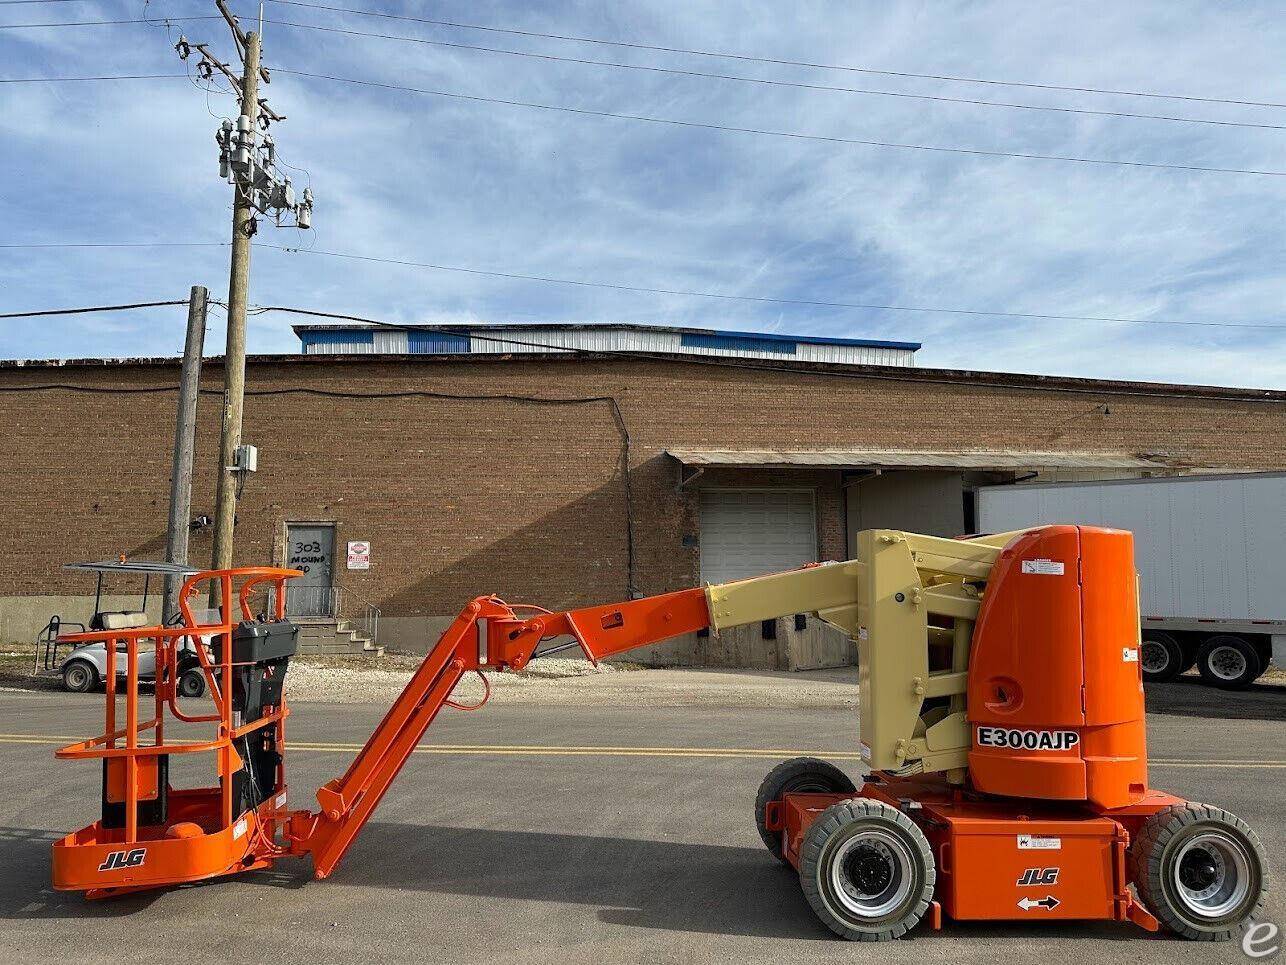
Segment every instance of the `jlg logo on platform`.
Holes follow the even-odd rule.
[[[104,861],[98,868],[98,872],[112,871],[141,866],[144,862],[146,851],[145,847],[126,851],[117,851],[109,853]]]
[[[1056,884],[1059,873],[1059,867],[1051,868],[1027,868],[1017,882],[1017,886],[1047,886]]]

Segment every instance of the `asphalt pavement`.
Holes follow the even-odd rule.
[[[902,941],[872,946],[838,942],[813,918],[793,872],[767,855],[753,827],[753,799],[762,776],[777,760],[803,752],[829,757],[856,776],[856,716],[851,710],[617,706],[567,707],[491,705],[475,714],[444,712],[332,879],[313,882],[307,861],[288,858],[273,870],[195,886],[95,902],[49,889],[49,845],[57,836],[94,820],[99,792],[99,770],[89,763],[54,761],[54,745],[101,731],[102,696],[0,691],[0,962],[235,962],[239,963],[526,962],[774,962],[1247,962],[1235,944],[1192,944],[1120,924],[949,923],[938,933],[923,927]],[[1183,681],[1148,694],[1152,785],[1233,810],[1258,831],[1274,864],[1266,919],[1286,924],[1280,869],[1286,864],[1286,687],[1226,695]],[[290,722],[291,807],[308,807],[316,787],[341,771],[386,708],[372,704],[300,704]],[[171,774],[176,784],[195,778],[188,760]]]

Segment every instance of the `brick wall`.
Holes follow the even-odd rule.
[[[445,615],[482,591],[559,608],[618,598],[626,593],[624,497],[620,470],[621,436],[608,402],[590,401],[544,405],[482,396],[518,393],[570,400],[613,395],[630,433],[638,590],[650,594],[689,585],[697,580],[696,520],[695,494],[677,490],[678,471],[665,448],[790,448],[833,447],[1048,449],[1162,453],[1195,465],[1237,470],[1286,469],[1286,411],[1282,395],[1150,389],[1121,384],[911,370],[855,369],[846,377],[642,359],[406,359],[310,357],[252,359],[247,369],[250,392],[246,407],[245,440],[260,447],[259,472],[248,482],[239,512],[237,563],[282,561],[284,524],[291,519],[337,523],[337,579],[393,616]],[[159,558],[163,554],[177,364],[124,364],[0,367],[0,389],[56,383],[94,389],[158,390],[109,395],[68,391],[0,392],[6,459],[0,490],[0,596],[84,592],[85,581],[60,570],[62,562],[121,554]],[[821,555],[845,556],[842,499],[836,470],[784,473],[710,472],[722,484],[817,486]],[[193,514],[212,513],[221,367],[206,366],[201,407]],[[370,540],[373,566],[366,572],[344,571],[342,551],[346,539]],[[193,562],[208,560],[209,532],[192,537]],[[336,397],[315,392],[381,394],[377,400]],[[470,399],[426,398],[422,392],[462,395]]]

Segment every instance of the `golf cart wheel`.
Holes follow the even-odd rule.
[[[68,692],[85,693],[93,689],[98,683],[98,672],[91,664],[84,660],[77,659],[66,662],[62,669],[62,678],[64,687]]]
[[[186,670],[180,676],[178,684],[178,691],[180,696],[188,698],[199,698],[205,692],[205,678],[201,669],[193,667]]]
[[[1167,929],[1189,940],[1225,941],[1237,934],[1244,922],[1261,908],[1266,892],[1267,860],[1258,837],[1243,821],[1223,809],[1192,802],[1164,809],[1147,820],[1130,849],[1131,875],[1140,898]]]
[[[1141,667],[1143,680],[1148,683],[1170,681],[1186,669],[1183,649],[1175,638],[1169,634],[1159,631],[1145,631],[1141,643]]]
[[[1259,655],[1248,641],[1233,635],[1216,635],[1207,640],[1198,655],[1197,665],[1203,680],[1219,688],[1232,690],[1243,689],[1255,680],[1260,674],[1262,667]]]
[[[900,937],[917,925],[929,907],[937,874],[929,843],[919,828],[899,810],[877,800],[859,798],[833,804],[815,820],[803,837],[799,869],[803,893],[821,921],[837,935],[852,941],[883,941]]]
[[[801,757],[785,761],[773,768],[761,783],[755,805],[755,814],[758,831],[765,845],[774,856],[783,861],[781,832],[767,829],[766,814],[768,804],[781,800],[786,793],[855,793],[856,789],[851,779],[835,765],[817,758]]]

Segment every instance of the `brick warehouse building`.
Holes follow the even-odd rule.
[[[343,618],[370,601],[382,611],[381,643],[421,651],[465,601],[483,592],[559,608],[666,591],[814,558],[844,559],[856,529],[885,526],[952,535],[972,526],[968,489],[977,483],[1071,476],[1286,469],[1286,392],[1179,386],[873,365],[600,353],[257,356],[248,360],[245,441],[259,447],[259,470],[246,484],[238,515],[237,563],[288,563],[306,541],[333,540],[330,574]],[[0,416],[9,461],[0,486],[0,640],[26,642],[54,611],[71,620],[86,609],[84,576],[62,571],[63,562],[114,556],[163,557],[178,363],[173,359],[0,363]],[[680,639],[652,651],[665,662],[798,667],[840,662],[848,654],[824,633],[790,620],[723,638]],[[214,359],[204,365],[193,515],[212,513],[222,370]],[[347,569],[344,549],[350,540],[370,543],[370,569]],[[194,530],[192,562],[209,560],[210,531]]]

